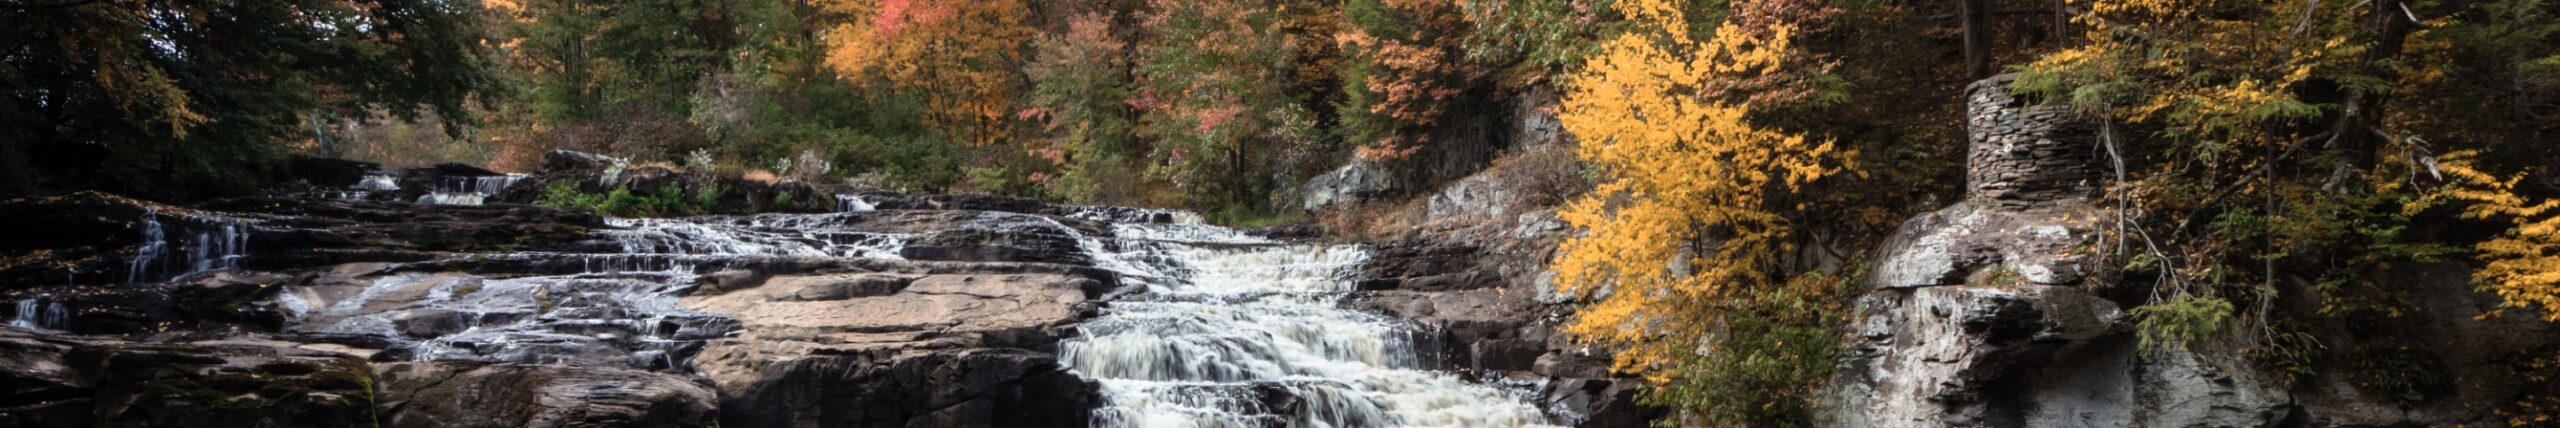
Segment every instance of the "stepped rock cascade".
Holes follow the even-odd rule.
[[[47,301],[49,296],[39,296],[22,299],[16,302],[14,315],[7,325],[20,328],[36,328],[59,329],[66,325],[69,311],[61,301]]]
[[[143,216],[141,240],[129,262],[126,278],[128,283],[159,281],[207,271],[237,268],[245,256],[252,225],[248,221],[228,218],[184,219],[172,218],[174,224],[164,226],[159,213]]]
[[[608,229],[594,231],[590,242],[576,246],[592,252],[471,254],[449,258],[442,262],[524,266],[545,273],[525,276],[491,273],[435,272],[431,265],[374,277],[360,287],[304,287],[278,297],[298,316],[290,330],[311,335],[387,337],[413,360],[597,365],[626,368],[685,372],[705,341],[730,335],[740,327],[738,319],[686,308],[678,301],[704,280],[702,273],[755,257],[861,258],[895,260],[907,235],[851,230],[847,216],[831,214],[768,214],[752,216],[711,216],[680,219],[607,219]]]
[[[876,204],[872,203],[858,195],[848,195],[840,194],[835,196],[837,203],[836,212],[851,212],[870,211],[876,209]]]
[[[619,246],[621,252],[633,254],[690,254],[852,257],[900,260],[899,252],[912,235],[906,234],[854,231],[828,224],[839,217],[823,215],[765,215],[742,217],[708,217],[680,220],[658,219],[614,219],[609,224],[630,229],[598,232]]]
[[[480,205],[489,197],[493,196],[516,182],[526,178],[527,174],[507,174],[505,175],[449,177],[442,177],[431,192],[419,198],[419,202],[446,205]],[[372,177],[368,176],[367,181],[361,184],[372,184]]]
[[[354,189],[368,191],[388,191],[399,190],[398,178],[394,176],[386,174],[366,174],[358,183],[353,186]]]
[[[0,277],[25,286],[0,291],[0,362],[0,388],[47,393],[20,404],[0,404],[0,426],[562,426],[827,426],[899,427],[1274,426],[1547,426],[1580,412],[1553,409],[1588,383],[1546,387],[1503,376],[1462,376],[1443,364],[1451,329],[1357,304],[1378,246],[1293,241],[1305,231],[1281,228],[1246,231],[1203,224],[1199,215],[1159,209],[1057,205],[986,195],[908,195],[874,191],[840,199],[870,206],[845,212],[614,218],[517,203],[454,205],[415,202],[414,197],[342,199],[293,190],[178,207],[97,193],[0,201],[0,224],[31,232],[7,244],[30,250],[33,257],[0,260]],[[412,190],[430,187],[414,169],[401,175]],[[114,361],[115,369],[95,369],[87,360]],[[770,201],[780,189],[746,195]],[[201,391],[180,398],[152,391]]]
[[[1314,426],[1536,426],[1550,423],[1539,410],[1511,391],[1466,382],[1450,374],[1424,370],[1415,347],[1420,331],[1389,318],[1339,307],[1339,299],[1354,289],[1348,275],[1367,259],[1367,251],[1356,245],[1288,244],[1247,236],[1230,229],[1193,224],[1114,224],[1112,243],[1090,238],[1083,244],[1096,253],[1096,266],[1118,271],[1146,289],[1111,302],[1102,315],[1079,326],[1080,336],[1061,345],[1062,361],[1075,373],[1101,381],[1105,406],[1095,412],[1094,426],[1196,427]]]

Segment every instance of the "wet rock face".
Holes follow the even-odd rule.
[[[382,427],[706,427],[717,426],[717,391],[683,376],[654,372],[593,367],[430,362],[376,364],[373,369],[379,383],[382,413],[378,415]]]
[[[723,383],[722,426],[738,427],[835,426],[858,427],[965,426],[998,427],[1085,427],[1099,401],[1092,383],[1063,371],[1053,355],[1026,350],[996,348],[917,353],[819,353],[761,363],[752,380]]]
[[[171,206],[98,193],[81,193],[56,197],[14,199],[0,203],[0,228],[13,231],[0,235],[0,250],[13,256],[0,259],[0,283],[29,286],[162,282],[194,272],[236,268],[282,270],[361,261],[416,261],[431,257],[427,252],[470,251],[514,251],[548,249],[586,238],[589,230],[604,226],[600,217],[529,206],[447,206],[385,201],[255,197],[216,200],[194,208]]]
[[[52,427],[97,426],[353,426],[370,424],[372,411],[371,376],[362,360],[340,354],[300,348],[290,343],[249,340],[208,341],[166,344],[142,344],[101,339],[38,336],[0,329],[0,360],[12,368],[0,380],[8,392],[0,397],[0,421],[12,426]]]

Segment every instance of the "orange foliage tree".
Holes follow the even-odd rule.
[[[1464,43],[1469,26],[1457,0],[1379,0],[1354,2],[1347,12],[1354,26],[1337,36],[1337,42],[1360,61],[1350,72],[1349,101],[1352,143],[1359,144],[1357,154],[1364,158],[1393,160],[1417,153],[1431,128],[1440,124],[1452,106],[1480,78],[1477,68],[1468,62]]]
[[[873,79],[892,90],[913,91],[927,101],[925,119],[929,124],[974,147],[988,147],[1012,138],[1019,127],[1013,118],[1024,84],[1016,55],[1034,35],[1025,22],[1029,6],[1018,0],[829,0],[821,5],[830,11],[857,18],[833,26],[826,34],[826,65],[846,78]]]

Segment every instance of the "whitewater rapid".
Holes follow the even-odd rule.
[[[1514,393],[1423,368],[1416,346],[1419,330],[1387,317],[1342,308],[1338,302],[1354,289],[1351,275],[1370,255],[1358,245],[1282,243],[1246,235],[1231,229],[1194,224],[1118,223],[1110,240],[1089,239],[1085,246],[1096,255],[1097,266],[1118,271],[1147,289],[1112,300],[1100,316],[1081,324],[1078,337],[1063,343],[1061,360],[1074,373],[1100,382],[1106,405],[1095,413],[1094,427],[1368,427],[1373,426],[1460,427],[1544,426],[1551,423],[1542,412]]]

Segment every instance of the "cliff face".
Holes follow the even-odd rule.
[[[2402,267],[2378,278],[2424,301],[2389,328],[2360,331],[2338,326],[2311,326],[2307,331],[2319,344],[2298,376],[2285,376],[2228,350],[2146,351],[2138,346],[2129,309],[2144,303],[2147,291],[2115,285],[2114,262],[2103,256],[2115,212],[2089,199],[2109,169],[2098,128],[2057,106],[2031,105],[2006,95],[2010,76],[1979,81],[1968,90],[1969,148],[1968,194],[1964,202],[1907,220],[1877,252],[1870,292],[1859,299],[1848,345],[1820,420],[1829,427],[1973,427],[2428,426],[2487,425],[2525,394],[2552,388],[2525,380],[2529,362],[2553,351],[2560,338],[2552,325],[2518,317],[2478,319],[2497,300],[2472,290],[2465,265],[2441,264]],[[2392,353],[2416,386],[2396,395],[2372,392],[2368,348],[2413,338],[2434,348]],[[2278,298],[2276,311],[2315,312],[2318,303],[2299,296]]]

